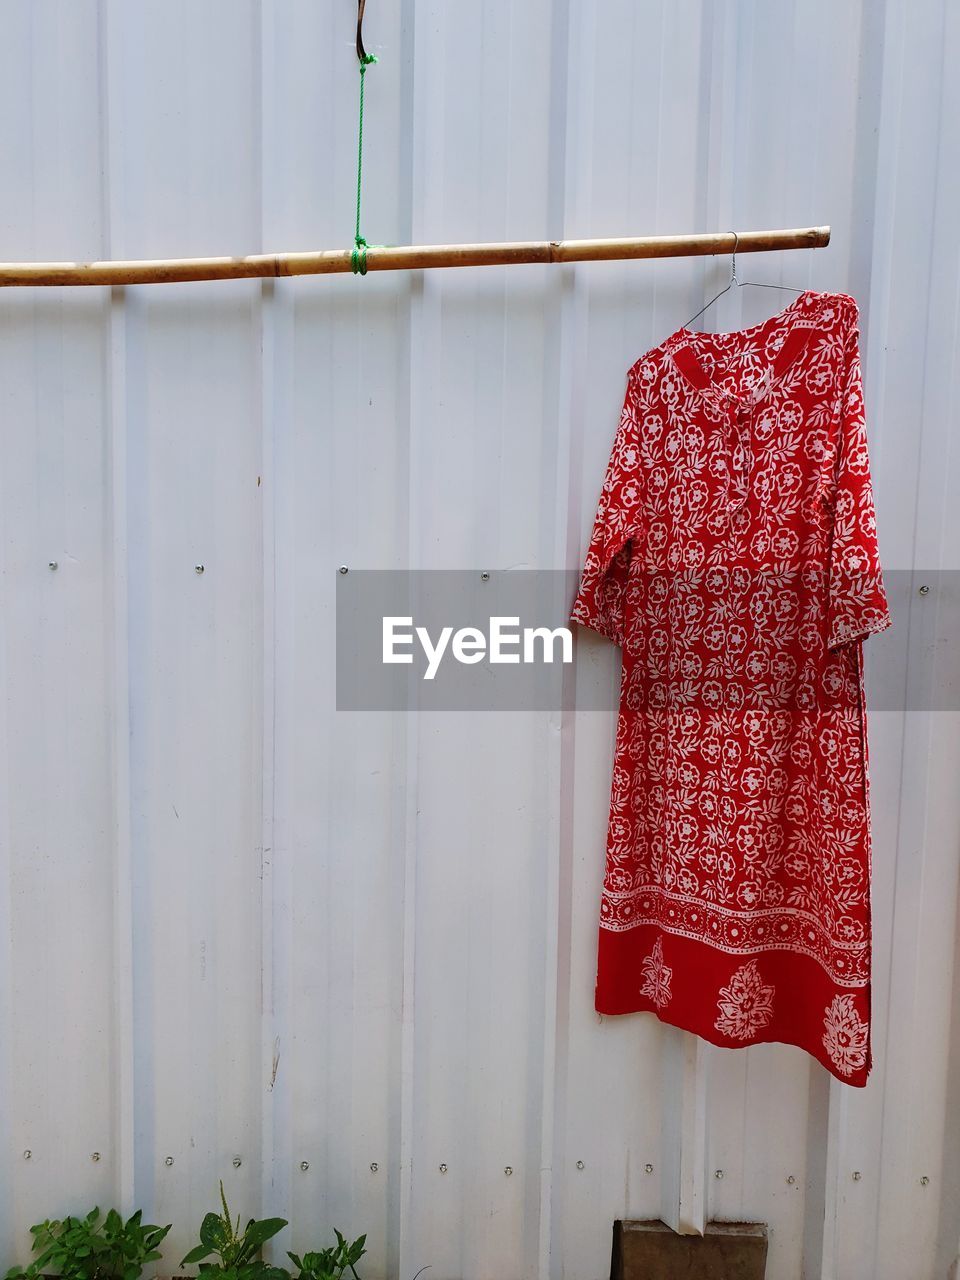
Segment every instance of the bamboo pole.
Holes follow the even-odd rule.
[[[830,240],[829,226],[769,231],[627,238],[368,248],[365,268],[371,272],[428,268],[603,261],[725,254],[735,249],[741,253],[824,247]],[[250,278],[268,278],[347,273],[352,270],[350,249],[228,257],[76,263],[0,263],[0,287],[152,284]]]

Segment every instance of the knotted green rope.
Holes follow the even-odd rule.
[[[360,79],[357,179],[357,192],[354,247],[351,252],[351,267],[354,274],[365,275],[367,271],[367,242],[360,233],[361,221],[362,173],[365,74],[368,66],[378,61],[377,55],[358,54]]]

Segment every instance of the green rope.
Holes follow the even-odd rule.
[[[377,55],[363,55],[360,59],[359,71],[360,75],[357,180],[357,190],[354,247],[351,252],[351,267],[354,274],[365,275],[367,271],[367,242],[360,233],[361,219],[363,137],[365,74],[368,66],[378,61]]]

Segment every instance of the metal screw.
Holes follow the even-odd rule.
[[[585,1166],[583,1160],[577,1160],[576,1165],[577,1169],[582,1171]]]
[[[23,1152],[23,1156],[24,1160],[30,1160],[32,1157],[32,1151],[28,1149]]]
[[[346,575],[348,572],[348,566],[344,565],[340,565],[338,572],[342,575]]]
[[[920,1177],[920,1185],[924,1186],[928,1185],[930,1180],[928,1176],[925,1175]]]
[[[202,575],[205,570],[205,566],[202,564],[196,564],[195,567],[195,571],[198,575]]]
[[[852,1179],[855,1181],[860,1181],[862,1177],[861,1171],[854,1171],[852,1174]]]
[[[96,1151],[91,1154],[91,1160],[94,1162],[99,1162],[101,1158],[101,1153]]]
[[[645,1173],[650,1174],[654,1172],[654,1167],[652,1163],[647,1163],[644,1167]]]
[[[372,1162],[370,1165],[371,1172],[376,1173],[379,1168],[378,1162]]]
[[[928,585],[921,585],[918,590],[918,594],[922,596],[929,594],[930,589]]]
[[[439,1171],[443,1174],[447,1173],[448,1167],[444,1162],[439,1165]]]
[[[238,1155],[233,1158],[232,1165],[236,1168],[240,1168],[242,1163],[242,1158]]]
[[[786,1180],[788,1185],[794,1185],[796,1180],[794,1175],[789,1175]]]
[[[171,1156],[167,1156],[164,1161],[164,1164],[168,1167],[173,1166],[174,1162],[174,1158]]]
[[[482,581],[489,581],[491,574],[487,571],[482,571],[480,575]]]
[[[714,1177],[719,1180],[722,1180],[724,1176],[724,1171],[721,1169],[716,1169]]]
[[[304,1160],[300,1162],[300,1167],[301,1171],[306,1172],[309,1170],[309,1161]]]
[[[48,564],[48,568],[52,571],[56,571],[58,568],[58,561],[50,561]]]
[[[511,1166],[505,1166],[504,1172],[506,1176],[510,1176],[513,1174],[513,1170]]]

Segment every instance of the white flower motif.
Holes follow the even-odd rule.
[[[849,1076],[865,1066],[867,1057],[868,1025],[859,1016],[855,1007],[855,999],[852,994],[836,995],[825,1011],[823,1044],[836,1069],[844,1076]]]
[[[692,512],[697,512],[706,505],[709,495],[709,489],[705,482],[701,481],[694,481],[690,485],[687,491],[687,500],[689,507]]]
[[[766,788],[766,779],[762,770],[758,768],[747,768],[742,773],[741,782],[745,794],[750,797],[756,797]]]
[[[810,873],[810,864],[805,854],[798,850],[794,850],[787,854],[784,860],[783,866],[788,875],[797,880],[804,880]]]
[[[773,908],[779,906],[783,900],[784,894],[783,886],[775,881],[768,881],[764,888],[763,895],[763,899],[765,906]]]
[[[640,464],[640,452],[636,443],[632,441],[625,441],[621,446],[618,452],[619,460],[620,465],[624,471],[633,471],[637,469]]]
[[[865,874],[865,868],[860,861],[850,858],[842,858],[837,863],[834,869],[838,885],[847,890],[859,890],[863,882]]]
[[[769,1022],[773,1015],[774,987],[763,983],[756,961],[752,959],[734,973],[728,985],[720,990],[718,1004],[720,1015],[713,1024],[724,1035],[737,1040],[746,1041]]]
[[[630,508],[636,505],[640,498],[640,491],[639,486],[634,480],[629,480],[623,484],[620,490],[621,499],[625,507]]]
[[[679,872],[677,879],[678,886],[681,892],[691,895],[696,894],[699,888],[699,881],[695,874],[687,867],[682,867]]]
[[[838,918],[836,929],[839,937],[848,942],[858,942],[863,940],[865,931],[862,923],[847,913]]]
[[[762,678],[767,672],[769,665],[769,661],[766,655],[758,650],[753,650],[749,655],[747,659],[745,668],[747,674],[750,679],[756,681]]]
[[[702,544],[698,542],[691,542],[685,550],[683,558],[684,566],[688,569],[697,569],[703,566],[705,558],[705,553]]]
[[[748,881],[741,884],[737,892],[737,898],[740,905],[745,909],[751,909],[756,906],[760,899],[760,892],[756,884]]]
[[[644,977],[640,990],[641,994],[651,999],[658,1009],[663,1008],[669,1001],[672,994],[670,987],[673,970],[664,964],[662,938],[658,937],[651,954],[644,959],[641,966]]]

